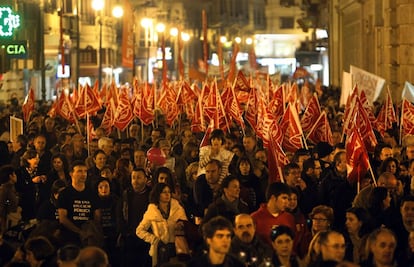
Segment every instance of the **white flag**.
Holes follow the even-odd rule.
[[[353,84],[358,86],[359,89],[364,91],[370,104],[371,104],[375,101],[376,101],[380,94],[385,83],[385,79],[364,70],[358,68],[352,65],[351,64],[350,71],[351,75],[352,73]]]

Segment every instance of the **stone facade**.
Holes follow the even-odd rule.
[[[414,82],[414,35],[412,31],[414,24],[414,0],[331,0],[327,3],[329,12],[330,22],[329,32],[330,36],[329,44],[330,58],[330,80],[332,85],[341,85],[342,71],[349,71],[350,65],[354,65],[384,78],[392,93],[393,99],[398,102],[401,98],[401,93],[405,81]]]

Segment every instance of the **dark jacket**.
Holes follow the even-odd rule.
[[[248,204],[241,199],[235,200],[239,203],[236,203],[238,207],[233,207],[227,202],[229,201],[224,200],[224,196],[221,197],[216,199],[213,203],[209,205],[207,212],[204,217],[203,219],[203,223],[205,223],[214,217],[220,215],[228,219],[232,222],[234,222],[235,216],[241,213],[249,213],[249,208]]]
[[[270,262],[272,258],[273,251],[271,247],[262,241],[256,235],[253,239],[251,243],[247,243],[243,242],[236,236],[234,236],[231,245],[230,254],[237,259],[242,262],[249,263],[249,266],[260,266],[264,262]]]

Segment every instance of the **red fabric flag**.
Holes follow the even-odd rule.
[[[385,131],[392,128],[393,127],[393,123],[397,123],[397,119],[392,100],[390,92],[388,87],[386,98],[377,117],[376,122],[376,128],[380,133],[383,137],[385,132]]]
[[[101,123],[100,128],[103,128],[105,131],[106,135],[110,135],[112,131],[114,120],[114,116],[116,109],[113,98],[112,100],[111,98],[107,104],[106,110]]]
[[[414,105],[404,98],[402,103],[401,118],[401,125],[400,123],[401,131],[401,135],[404,136],[410,134],[414,134]]]
[[[169,84],[164,84],[162,89],[163,93],[161,96],[158,100],[158,105],[166,116],[166,120],[167,124],[171,126],[173,123],[177,118],[180,112],[179,108],[176,102],[177,94],[177,93],[172,85],[171,87]]]
[[[223,92],[221,96],[222,102],[224,106],[225,113],[227,117],[228,121],[230,121],[235,120],[237,124],[241,126],[243,129],[245,126],[244,121],[242,115],[243,112],[238,102],[233,88],[229,86],[227,86],[225,90]]]
[[[119,96],[119,103],[117,107],[116,111],[114,115],[114,121],[113,125],[117,128],[122,131],[126,128],[133,119],[134,117],[132,110],[132,109],[126,88],[122,88],[122,89]]]
[[[87,113],[92,114],[93,114],[102,108],[99,102],[98,98],[95,94],[93,89],[87,84],[83,87],[81,87],[80,94],[77,101],[75,105],[75,111],[77,115],[81,118],[85,117]]]
[[[292,83],[294,84],[288,84],[288,86],[284,88],[286,88],[288,92],[287,93],[286,101],[292,105],[294,105],[296,109],[296,104],[298,100],[298,88],[296,83]]]
[[[321,111],[317,95],[314,93],[307,106],[301,119],[301,123],[302,129],[305,133],[309,132],[316,122],[320,116],[321,115]]]
[[[58,114],[63,118],[71,122],[71,123],[75,122],[76,119],[73,107],[71,101],[70,101],[68,96],[63,92],[62,92],[57,102],[56,108],[57,114]]]
[[[210,87],[206,85],[204,87],[205,93],[209,92],[208,93],[203,101],[204,105],[203,106],[203,112],[205,116],[205,118],[208,123],[212,120],[216,120],[216,118],[218,107],[218,98],[219,94],[218,92],[217,83],[213,82]],[[214,125],[217,127],[218,129],[218,125]],[[215,122],[218,124],[218,121]]]
[[[361,103],[367,114],[370,122],[371,122],[371,125],[375,125],[376,119],[374,114],[372,110],[372,106],[369,102],[364,91],[365,90],[361,90],[359,100],[360,98]]]
[[[211,133],[214,129],[214,123],[215,122],[211,121],[200,143],[200,148],[205,147],[203,146],[208,146],[210,143],[210,135]]]
[[[261,118],[258,120],[257,127],[257,135],[262,139],[264,147],[268,147],[268,144],[270,140],[269,133],[271,128],[275,121],[277,121],[275,116],[269,111],[264,102],[264,98],[259,98],[258,101],[258,118]]]
[[[138,86],[138,82],[134,82],[134,97],[132,102],[133,110],[133,114],[138,118],[146,125],[148,125],[152,123],[154,119],[154,93],[155,89],[150,87],[147,82],[141,86]]]
[[[245,114],[245,119],[254,130],[257,131],[257,124],[258,104],[258,93],[256,88],[251,88],[249,95],[248,101],[246,105]]]
[[[346,152],[347,170],[347,174],[348,180],[352,183],[359,182],[361,178],[368,172],[369,164],[369,159],[368,154],[361,136],[358,131],[356,127],[354,127],[346,141]]]
[[[310,130],[308,134],[306,139],[316,144],[320,142],[327,142],[331,145],[333,145],[333,141],[331,128],[325,111],[322,111],[322,112],[319,117]]]
[[[107,94],[106,99],[106,103],[107,103],[111,100],[109,99],[113,99],[115,106],[118,106],[118,97],[119,99],[118,88],[116,86],[114,81],[110,84],[109,88],[109,92]]]
[[[284,137],[282,147],[285,151],[289,151],[294,153],[298,148],[303,148],[303,143],[302,139],[303,135],[296,108],[290,104],[289,105],[280,123],[280,127],[284,130]]]
[[[190,85],[185,81],[181,81],[179,84],[179,90],[177,96],[176,103],[180,105],[184,105],[189,102],[191,102],[197,99],[198,98],[197,94],[193,91]]]
[[[57,113],[57,100],[58,102],[57,98],[52,104],[48,112],[47,113],[48,116],[53,118],[56,117]]]
[[[94,127],[90,119],[90,116],[87,116],[87,137],[89,141],[89,142],[93,140],[93,139],[97,137],[95,131]]]
[[[280,85],[276,91],[275,91],[271,100],[269,103],[268,107],[270,112],[276,116],[278,118],[282,116],[285,112],[285,90],[284,88],[285,84],[281,85]]]
[[[196,103],[194,114],[193,118],[191,122],[191,131],[194,132],[201,132],[205,131],[204,116],[203,118],[202,103],[200,98]]]
[[[240,91],[249,92],[250,90],[250,85],[248,81],[241,70],[237,74],[236,80],[234,88],[236,91]]]
[[[364,142],[366,149],[371,152],[374,152],[376,146],[378,142],[374,133],[369,119],[365,109],[363,107],[361,101],[357,97],[356,104],[356,110],[354,119],[352,121],[357,128]]]
[[[273,182],[279,182],[283,180],[282,168],[287,165],[289,161],[285,153],[281,147],[280,143],[282,142],[283,136],[282,130],[280,128],[278,122],[274,121],[269,129],[269,135],[268,133],[269,138],[268,157],[268,167],[270,171],[269,174],[269,184]]]
[[[343,120],[344,121],[343,126],[343,132],[342,136],[351,134],[350,133],[351,128],[352,130],[352,125],[351,120],[353,120],[355,116],[356,109],[355,107],[356,103],[356,99],[359,97],[358,88],[359,87],[355,86],[352,91],[352,93],[348,96],[346,105],[345,106],[345,110]]]
[[[31,86],[28,93],[22,105],[23,117],[23,118],[25,122],[29,122],[30,118],[31,115],[35,108],[35,95],[34,90]]]

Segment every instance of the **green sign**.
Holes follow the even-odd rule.
[[[19,27],[20,25],[20,16],[16,14],[15,15],[10,7],[0,7],[0,37],[8,37],[12,36],[13,32],[13,30]]]
[[[1,44],[0,48],[3,49],[5,54],[10,58],[26,58],[27,56],[27,42],[25,41],[12,41]]]

